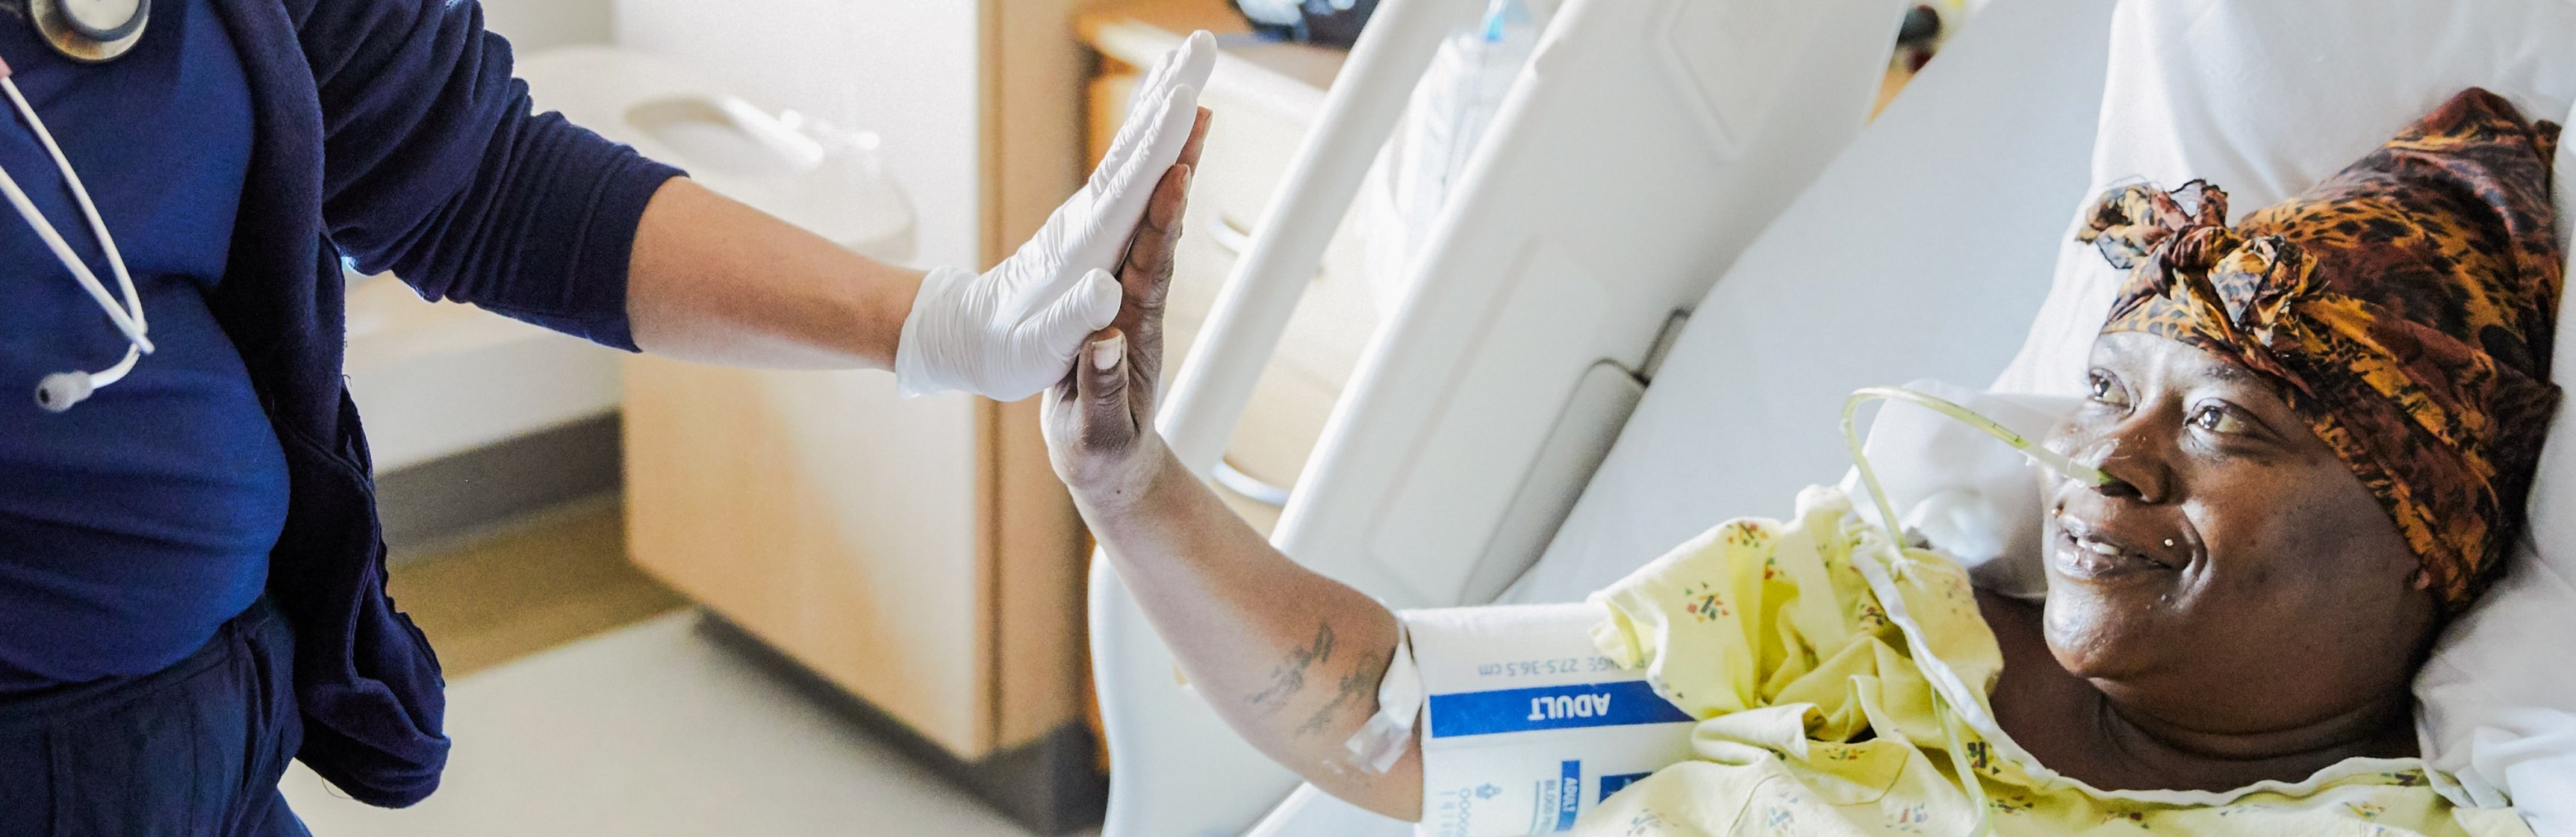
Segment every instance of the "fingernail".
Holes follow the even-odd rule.
[[[1115,368],[1123,358],[1126,342],[1123,334],[1115,334],[1108,338],[1092,344],[1093,362],[1096,370],[1106,371]]]

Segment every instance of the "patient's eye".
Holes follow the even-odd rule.
[[[2243,433],[2250,429],[2248,423],[2241,417],[2237,415],[2234,409],[2225,405],[2206,405],[2195,411],[2190,418],[2190,424],[2208,432],[2228,434]]]
[[[2125,406],[2127,402],[2126,393],[2109,373],[2099,370],[2088,373],[2088,386],[2091,399],[2097,402],[2115,406]]]

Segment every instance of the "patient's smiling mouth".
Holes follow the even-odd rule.
[[[2079,518],[2061,512],[2056,518],[2057,536],[2051,546],[2051,564],[2060,573],[2073,579],[2106,580],[2139,573],[2177,570],[2178,562],[2152,554],[2104,532],[2098,527]]]

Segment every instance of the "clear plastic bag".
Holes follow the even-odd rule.
[[[1373,295],[1380,311],[1390,311],[1402,292],[1407,270],[1465,171],[1473,153],[1563,0],[1492,0],[1477,24],[1447,37],[1414,92],[1407,111],[1371,173],[1360,199],[1369,230],[1368,263]]]

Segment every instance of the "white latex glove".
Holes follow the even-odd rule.
[[[907,397],[960,389],[1007,402],[1026,398],[1063,379],[1090,334],[1110,324],[1121,306],[1121,288],[1110,272],[1122,256],[1156,186],[1182,153],[1196,121],[1198,94],[1215,68],[1214,37],[1202,30],[1152,68],[1135,93],[1128,118],[1095,173],[1018,252],[984,275],[958,269],[935,270],[926,278],[901,331],[894,367],[901,393]]]

